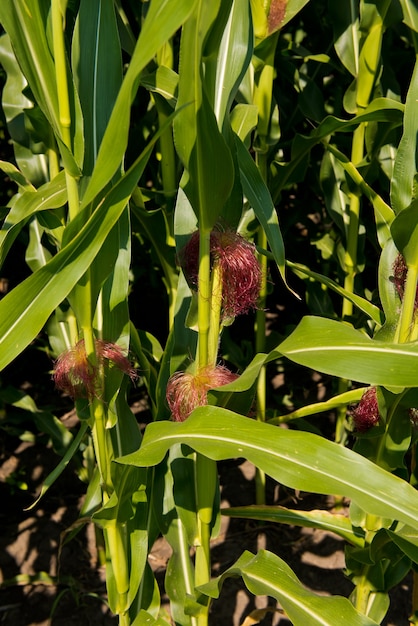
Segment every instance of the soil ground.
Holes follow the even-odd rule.
[[[117,626],[117,621],[107,610],[104,570],[98,563],[93,525],[89,523],[68,543],[62,546],[62,540],[69,528],[77,522],[85,488],[69,466],[35,509],[27,511],[46,474],[56,465],[58,459],[52,450],[36,442],[23,442],[15,436],[4,436],[2,440],[0,454],[0,496],[2,504],[0,515],[0,625],[12,626]],[[217,575],[229,567],[245,549],[255,552],[260,547],[270,549],[285,560],[307,587],[321,594],[349,595],[353,585],[344,575],[344,545],[339,538],[329,533],[274,524],[261,525],[255,522],[224,517],[220,535],[213,543],[213,574]],[[269,598],[252,598],[239,579],[229,579],[224,585],[220,599],[212,604],[210,626],[239,626],[254,609],[272,608],[259,623],[265,626],[287,626],[291,624]],[[249,463],[238,459],[219,463],[219,472],[222,489],[222,506],[239,506],[254,502],[254,469]],[[394,591],[385,626],[408,626],[411,594],[411,581],[408,577]],[[268,482],[268,498],[270,502],[290,503],[291,508],[308,509],[330,507],[332,502],[307,494],[295,494]],[[149,557],[150,562],[161,585],[170,551],[164,540],[158,539]],[[17,475],[28,483],[28,491],[22,491],[9,480]]]

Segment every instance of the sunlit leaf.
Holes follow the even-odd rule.
[[[359,41],[360,37],[359,26],[359,7],[358,3],[352,2],[338,4],[332,2],[329,6],[329,10],[334,32],[334,45],[339,58],[354,78],[358,75],[359,61]]]
[[[395,161],[391,189],[391,200],[394,211],[397,213],[411,204],[412,200],[416,198],[416,176],[418,153],[417,143],[418,121],[418,113],[416,103],[418,99],[418,62],[416,62],[413,75],[410,84],[406,100],[404,119],[404,129],[401,141],[399,145]]]
[[[218,407],[207,406],[197,408],[186,421],[181,423],[161,422],[151,424],[147,427],[142,445],[138,451],[118,459],[119,463],[147,466],[157,465],[164,457],[168,449],[175,444],[182,443],[215,460],[243,457],[272,477],[288,487],[316,493],[343,495],[352,499],[364,510],[375,515],[398,520],[418,529],[417,509],[418,505],[418,493],[410,484],[384,470],[359,454],[314,434],[283,429],[247,418]]]
[[[278,351],[296,363],[333,375],[373,385],[400,387],[417,387],[416,369],[418,362],[418,345],[414,343],[396,344],[371,339],[365,334],[344,323],[318,317],[306,316],[300,323],[294,332],[277,347]]]
[[[192,10],[196,0],[180,0],[174,3],[170,0],[152,0],[132,57],[121,87],[101,144],[93,174],[83,198],[83,205],[86,206],[110,180],[120,166],[127,146],[130,121],[130,108],[138,86],[141,73],[157,52],[169,38],[181,25],[185,21]]]
[[[351,626],[377,626],[377,623],[356,610],[351,602],[346,598],[336,596],[330,597],[320,596],[310,591],[301,583],[288,565],[279,557],[270,552],[261,550],[256,556],[246,550],[238,561],[219,577],[215,580],[201,588],[205,593],[217,598],[220,593],[224,580],[229,577],[241,576],[250,592],[256,595],[262,595],[266,594],[278,600],[289,618],[295,625],[308,623],[313,626],[333,626],[337,623],[345,623]]]
[[[221,514],[230,517],[234,517],[285,524],[294,525],[302,527],[310,527],[332,532],[345,539],[355,545],[364,546],[364,538],[361,532],[353,528],[351,522],[347,516],[320,510],[305,511],[289,509],[283,506],[249,505],[251,506],[238,507],[221,508]]]
[[[0,233],[0,265],[2,264],[13,242],[21,230],[32,216],[38,212],[61,207],[67,202],[67,191],[64,170],[51,181],[41,186],[38,190],[26,191],[18,198],[9,212],[2,226]]]
[[[414,0],[400,0],[400,4],[402,9],[403,15],[403,21],[412,29],[416,32],[418,32],[418,8]]]
[[[76,83],[83,112],[84,122],[85,155],[83,165],[83,172],[87,175],[91,174],[98,151],[122,81],[122,64],[120,44],[113,2],[108,0],[83,0],[80,5],[72,40],[72,65],[74,69]]]
[[[0,303],[0,370],[9,363],[26,347],[42,328],[51,314],[65,298],[90,265],[124,210],[127,203],[147,162],[154,143],[159,138],[157,133],[123,178],[113,187],[101,205],[79,231],[75,230],[80,225],[76,219],[70,224],[73,235],[68,243],[44,266],[12,290]],[[172,121],[168,118],[167,125]],[[163,132],[164,126],[159,131]]]
[[[240,139],[236,135],[236,141],[237,153],[240,170],[242,188],[245,195],[246,196],[266,234],[268,242],[280,272],[285,281],[284,246],[276,211],[268,189],[262,178],[261,174],[250,154]]]

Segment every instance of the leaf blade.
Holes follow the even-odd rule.
[[[207,406],[197,408],[184,423],[160,422],[151,424],[147,427],[141,449],[116,461],[120,463],[149,467],[158,464],[172,445],[182,443],[215,460],[244,457],[281,483],[289,487],[315,493],[332,494],[338,493],[351,498],[364,510],[380,516],[399,520],[417,529],[418,493],[411,485],[379,467],[359,454],[311,433],[282,429],[241,416],[219,407]]]

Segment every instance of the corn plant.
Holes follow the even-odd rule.
[[[64,442],[60,466],[46,479],[41,498],[83,442],[90,441],[95,462],[88,467],[88,488],[82,514],[102,529],[105,543],[108,603],[122,626],[173,623],[186,626],[209,624],[211,603],[220,596],[225,578],[240,575],[251,594],[273,596],[294,624],[381,624],[389,608],[389,591],[417,566],[418,526],[415,457],[417,410],[417,203],[416,192],[417,83],[416,54],[418,17],[413,0],[328,3],[321,0],[152,0],[148,2],[116,0],[3,0],[0,6],[0,61],[7,75],[1,103],[14,150],[14,161],[0,164],[17,189],[5,210],[0,236],[0,262],[12,257],[18,235],[27,233],[26,261],[31,273],[0,301],[0,367],[5,369],[41,332],[47,337],[57,390],[74,400],[80,428]],[[268,551],[246,552],[218,578],[211,579],[211,539],[217,535],[221,514],[331,530],[345,540],[347,573],[355,587],[350,597],[325,597],[306,590],[283,558]],[[289,362],[327,374],[335,383],[332,395],[324,401],[285,409],[268,405],[267,368]],[[131,278],[137,243],[152,254],[166,303],[167,336],[160,341],[146,328],[137,327],[130,311],[132,288],[144,311],[149,301]],[[243,456],[257,467],[257,504],[248,508],[220,509],[217,461]],[[292,489],[349,498],[350,517],[323,511],[300,511],[264,504],[264,475]],[[271,271],[294,304],[303,298],[309,312],[278,336],[266,336],[265,315]],[[173,549],[164,579],[171,617],[162,612],[159,591],[147,558],[157,536],[163,535]],[[129,405],[129,388],[139,380],[146,390],[153,419],[142,436]],[[228,330],[238,316],[251,313],[256,317],[252,355],[232,344]],[[292,229],[299,220],[310,222],[305,202],[317,207],[323,228],[303,241],[309,253],[292,244]],[[315,417],[330,409],[338,411],[333,442],[322,433]],[[365,263],[377,269],[372,290],[367,286]],[[397,78],[397,58],[406,64]]]

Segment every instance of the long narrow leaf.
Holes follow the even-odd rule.
[[[277,196],[290,180],[292,175],[309,152],[314,146],[329,136],[337,132],[350,132],[359,124],[365,122],[384,122],[392,124],[394,127],[401,125],[404,109],[404,105],[398,101],[387,98],[376,98],[371,103],[362,113],[348,120],[341,119],[333,116],[327,116],[309,136],[296,135],[292,145],[292,157],[288,164],[281,164],[277,171],[277,176],[274,182],[275,192]]]
[[[215,598],[219,596],[220,590],[225,579],[231,576],[242,576],[247,587],[254,595],[262,595],[266,594],[273,597],[280,602],[292,623],[296,626],[307,624],[311,626],[334,626],[338,624],[346,624],[352,626],[378,626],[376,622],[358,612],[347,598],[335,596],[331,597],[320,596],[306,589],[302,584],[288,565],[277,556],[267,551],[262,550],[256,556],[246,550],[237,562],[217,579],[206,585],[199,587],[203,592]]]
[[[95,167],[90,182],[83,198],[83,206],[88,205],[113,176],[120,165],[127,146],[130,121],[130,107],[140,80],[140,74],[157,52],[176,31],[187,18],[193,9],[196,0],[179,0],[175,2],[168,0],[152,0],[128,69],[121,87],[100,147]]]
[[[364,298],[346,290],[333,280],[321,274],[312,271],[307,267],[287,260],[285,264],[297,274],[295,275],[301,274],[313,279],[326,286],[353,303],[357,308],[365,313],[378,325],[382,325],[384,321],[384,317],[382,311],[375,305]]]
[[[275,208],[269,192],[255,163],[242,141],[235,135],[236,147],[240,170],[241,180],[243,191],[254,211],[266,234],[267,239],[283,280],[285,280],[285,264],[284,245]]]
[[[277,351],[295,362],[328,374],[373,385],[401,387],[417,387],[418,348],[417,344],[394,344],[371,339],[366,335],[343,323],[318,317],[308,316],[303,319],[294,332],[277,347]]]
[[[19,197],[9,212],[2,226],[0,233],[0,264],[1,266],[13,242],[23,227],[33,215],[40,211],[57,208],[63,206],[67,200],[67,193],[64,170],[51,181],[41,186],[38,190],[26,191]]]
[[[101,248],[110,232],[120,217],[146,165],[154,144],[168,125],[173,121],[169,118],[124,176],[111,190],[101,205],[82,228],[57,255],[44,266],[12,290],[0,303],[0,370],[10,363],[36,336],[42,328],[51,314],[65,298],[78,281],[84,274]]]
[[[80,4],[72,45],[72,62],[73,68],[77,68],[76,81],[84,118],[85,156],[83,164],[83,170],[86,175],[91,174],[101,141],[122,81],[122,64],[120,44],[116,20],[113,0],[83,0]]]
[[[55,482],[67,466],[78,449],[88,427],[88,423],[86,422],[81,422],[79,430],[77,434],[63,457],[57,466],[45,479],[43,482],[40,493],[36,499],[26,510],[30,510],[34,508],[49,489]]]
[[[401,521],[418,529],[418,493],[411,485],[379,467],[367,459],[348,449],[310,433],[282,429],[244,417],[216,406],[198,407],[184,423],[160,422],[151,424],[147,427],[141,449],[117,460],[121,463],[142,466],[153,466],[161,461],[170,447],[179,443],[186,444],[198,452],[215,460],[244,457],[279,482],[289,487],[315,493],[340,494],[349,497],[364,510],[376,515]]]
[[[397,213],[411,204],[412,200],[416,198],[416,192],[415,179],[417,167],[418,151],[417,141],[418,123],[418,114],[416,105],[418,98],[418,61],[416,61],[414,70],[406,100],[404,119],[404,132],[396,156],[391,188],[391,199],[394,210]]]
[[[351,521],[345,515],[332,513],[320,510],[306,511],[293,510],[280,506],[252,505],[248,506],[240,507],[221,508],[221,514],[229,517],[251,519],[261,521],[265,521],[319,529],[332,532],[345,539],[354,545],[364,547],[364,536],[353,528]]]
[[[24,0],[5,0],[0,3],[0,22],[10,37],[16,57],[37,103],[48,120],[60,145],[67,167],[76,177],[83,157],[82,119],[79,101],[71,80],[68,81],[69,95],[74,116],[72,129],[73,139],[73,155],[62,140],[62,135],[54,61],[47,35],[48,31],[47,23],[49,18],[47,5],[39,0],[32,0],[29,4]]]
[[[218,54],[216,58],[214,99],[213,108],[220,127],[222,127],[224,118],[230,108],[237,89],[250,62],[253,50],[252,41],[252,33],[250,23],[250,6],[235,0],[232,4],[231,11],[222,38]]]

